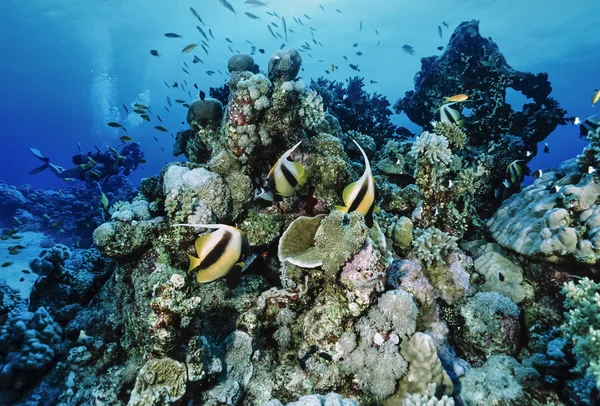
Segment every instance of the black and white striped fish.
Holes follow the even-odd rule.
[[[520,184],[523,180],[523,174],[521,164],[525,161],[521,160],[516,160],[507,165],[506,172],[506,180],[510,186],[514,186]]]
[[[574,117],[573,124],[580,125],[580,136],[587,136],[588,132],[596,132],[600,126],[600,119],[593,119],[597,116],[600,115],[600,113],[596,113],[582,121],[577,117]]]
[[[300,145],[302,141],[300,141],[282,155],[273,166],[267,176],[269,188],[279,195],[285,197],[291,196],[298,185],[303,185],[306,181],[306,175],[305,168],[299,163],[293,162],[288,160],[289,157],[296,148]]]
[[[376,185],[371,169],[369,161],[365,152],[357,142],[353,140],[361,152],[365,162],[365,171],[359,180],[348,185],[343,192],[343,196],[344,206],[336,206],[336,209],[340,210],[346,213],[356,211],[362,214],[365,218],[365,222],[368,227],[373,227],[373,212],[375,208]]]
[[[452,102],[450,103],[446,103],[441,106],[437,111],[436,118],[438,122],[445,122],[455,124],[461,126],[463,122],[460,112],[455,108],[456,102]]]
[[[198,282],[203,283],[211,282],[226,276],[239,279],[242,271],[246,269],[251,262],[244,256],[248,249],[248,243],[245,234],[240,230],[232,226],[221,224],[176,224],[173,226],[183,226],[201,228],[216,229],[216,231],[202,235],[195,242],[195,250],[198,257],[188,254],[190,262],[188,272],[196,272]]]

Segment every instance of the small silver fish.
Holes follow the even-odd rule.
[[[232,5],[226,0],[220,0],[220,3],[227,9],[233,12],[235,17],[236,13],[236,12]]]

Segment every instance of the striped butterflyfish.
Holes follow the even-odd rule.
[[[455,124],[461,126],[463,122],[460,111],[456,107],[457,102],[453,102],[449,103],[444,103],[438,110],[436,115],[436,119],[438,122],[442,122]]]
[[[373,227],[373,213],[375,206],[375,202],[376,188],[369,161],[365,152],[357,142],[353,140],[361,152],[365,162],[365,171],[359,180],[348,185],[343,192],[343,196],[344,206],[336,206],[337,209],[347,213],[357,211],[365,217],[365,222],[368,227]]]
[[[278,195],[285,197],[291,196],[298,185],[303,185],[306,181],[306,173],[304,167],[299,163],[293,162],[288,160],[289,157],[302,141],[300,141],[282,155],[273,166],[269,172],[267,178],[270,188],[275,191]]]
[[[600,113],[596,113],[582,121],[577,117],[575,117],[573,123],[576,125],[580,125],[580,135],[587,136],[588,132],[596,132],[600,126],[600,119],[595,119],[596,116],[600,115]]]
[[[248,244],[245,234],[240,230],[232,226],[221,224],[176,224],[173,226],[184,226],[202,228],[217,229],[214,232],[205,234],[196,239],[195,244],[195,250],[198,257],[188,254],[190,264],[187,272],[196,272],[197,282],[204,283],[208,283],[223,277],[227,276],[230,272],[239,274],[248,267],[244,260],[244,254],[247,250]]]
[[[507,165],[506,174],[506,179],[509,183],[510,186],[518,185],[522,182],[523,178],[523,172],[520,163],[525,162],[522,160],[516,160]]]

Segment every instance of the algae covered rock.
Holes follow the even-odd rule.
[[[341,203],[340,195],[346,185],[350,183],[351,171],[349,164],[349,159],[339,138],[328,134],[321,134],[313,139],[313,146],[311,150],[311,163],[307,170],[310,184],[315,187],[314,197],[328,199],[333,202],[338,201]]]
[[[517,305],[508,298],[496,292],[481,292],[468,299],[458,307],[458,311],[464,322],[460,332],[455,337],[458,347],[464,354],[465,358],[470,361],[481,361],[494,354],[505,353],[511,355],[516,355],[520,348],[521,333],[519,319],[520,311]]]
[[[523,272],[521,268],[510,260],[500,253],[491,251],[484,254],[477,258],[474,263],[475,270],[480,274],[484,276],[486,282],[477,288],[483,292],[496,292],[502,294],[518,304],[526,298],[528,290],[522,285],[523,281]]]
[[[512,404],[531,404],[524,392],[524,386],[534,386],[540,378],[539,374],[533,369],[524,367],[512,357],[504,354],[498,354],[490,357],[481,367],[471,369],[459,380],[462,386],[461,397],[467,406],[498,406]]]
[[[219,124],[223,116],[223,106],[221,102],[215,99],[208,98],[203,100],[195,100],[190,106],[187,116],[187,121],[192,129],[205,126],[210,123]]]
[[[242,53],[238,53],[230,57],[228,61],[228,70],[230,73],[233,72],[254,71],[254,59],[248,54]]]
[[[268,68],[269,79],[274,82],[278,82],[278,83],[290,81],[295,79],[300,69],[302,62],[302,58],[299,52],[293,48],[289,50],[282,50],[275,52],[269,61]]]
[[[360,248],[367,238],[368,229],[361,214],[354,212],[347,214],[336,210],[323,219],[314,237],[315,245],[323,262],[322,267],[329,279],[334,279],[340,269]]]
[[[135,223],[117,221],[102,224],[93,231],[93,239],[94,243],[103,254],[112,258],[123,259],[131,257],[140,253],[150,245],[152,236],[154,231],[153,223],[147,221],[143,221]]]
[[[169,358],[149,360],[140,370],[136,379],[136,383],[127,406],[141,406],[164,405],[174,403],[180,399],[185,395],[186,387],[186,369],[184,364]]]
[[[229,217],[231,213],[231,195],[230,190],[224,179],[217,174],[202,168],[190,169],[184,166],[172,165],[165,172],[163,178],[163,192],[166,197],[165,206],[170,218],[180,222],[187,222],[187,217],[194,213],[200,202],[204,203],[219,222]]]
[[[252,209],[240,227],[245,234],[248,240],[249,246],[266,246],[273,242],[279,236],[283,222],[281,216],[271,213],[262,213]]]

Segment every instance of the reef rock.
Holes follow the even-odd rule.
[[[269,61],[268,68],[269,80],[279,83],[294,80],[299,72],[302,62],[302,58],[299,52],[293,48],[289,50],[282,50],[275,52]]]
[[[254,65],[255,67],[254,59],[248,54],[242,53],[238,53],[240,54],[235,54],[229,58],[228,63],[228,70],[230,73],[233,72],[254,71]]]
[[[494,354],[505,353],[511,355],[516,355],[520,347],[521,333],[519,319],[520,311],[517,305],[505,296],[494,292],[480,292],[459,305],[458,311],[464,323],[460,331],[455,338],[459,349],[463,352],[466,359],[472,362],[479,362]]]
[[[512,404],[534,404],[526,397],[525,388],[529,386],[535,386],[539,381],[540,376],[534,369],[521,366],[518,361],[507,355],[501,354],[491,356],[485,364],[478,368],[471,369],[459,380],[462,386],[461,397],[467,406],[498,406]]]
[[[435,112],[446,98],[458,93],[466,93],[471,100],[481,101],[465,125],[469,133],[475,134],[481,139],[470,141],[480,143],[504,133],[520,136],[527,146],[533,145],[547,137],[557,125],[565,123],[563,117],[566,112],[560,108],[555,100],[549,97],[552,89],[546,73],[536,74],[518,71],[511,68],[497,46],[491,39],[482,37],[479,32],[479,21],[474,20],[460,24],[453,33],[446,48],[442,55],[422,58],[422,68],[415,78],[415,90],[408,91],[404,98],[398,100],[394,106],[396,113],[405,112],[411,121],[426,128],[434,118]],[[521,112],[513,111],[506,101],[506,91],[509,87],[534,100],[524,106]]]

